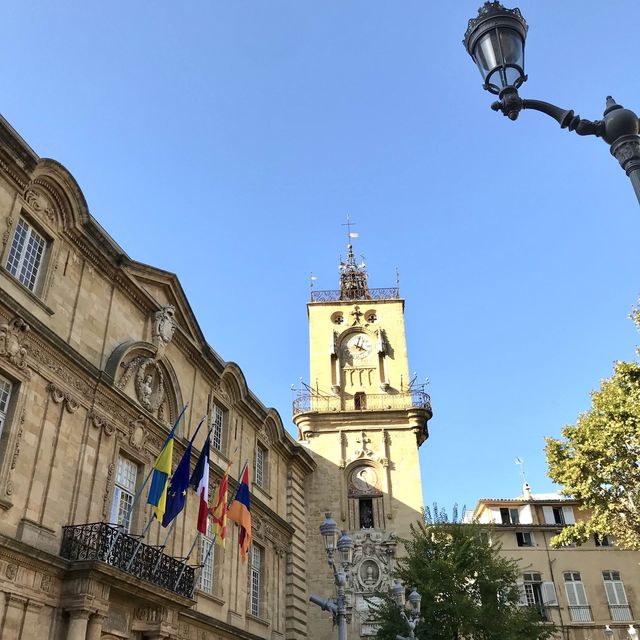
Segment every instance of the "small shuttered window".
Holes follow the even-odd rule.
[[[622,582],[619,571],[604,571],[603,576],[605,589],[609,605],[627,605],[628,602],[623,582]]]

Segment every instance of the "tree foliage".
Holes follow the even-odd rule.
[[[490,546],[485,530],[474,524],[434,523],[423,522],[412,526],[410,540],[403,540],[407,555],[398,562],[397,576],[409,589],[415,585],[422,596],[421,610],[422,620],[414,631],[420,640],[452,640],[472,637],[476,640],[542,640],[551,636],[554,629],[549,625],[541,624],[538,611],[519,605],[520,595],[516,584],[520,571],[515,561],[499,555],[499,546]],[[407,636],[409,631],[390,595],[381,592],[374,607],[374,619],[381,625],[377,635],[379,640],[395,640],[397,635]]]
[[[615,536],[617,546],[632,549],[640,549],[640,364],[617,362],[611,379],[602,381],[600,390],[592,392],[592,409],[579,416],[575,425],[562,429],[562,439],[547,438],[546,451],[549,477],[563,486],[563,493],[579,500],[586,509],[589,517],[563,529],[552,541],[556,546],[572,542],[582,542],[592,534]],[[638,323],[638,312],[634,320]]]

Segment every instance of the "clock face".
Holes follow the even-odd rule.
[[[361,333],[357,333],[349,337],[345,346],[347,353],[355,360],[365,359],[371,353],[372,347],[371,342],[367,336]]]

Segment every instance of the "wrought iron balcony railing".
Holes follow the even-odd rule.
[[[352,291],[330,290],[311,290],[311,302],[327,302],[340,301],[363,300],[381,300],[400,299],[399,287],[392,287],[390,288],[383,288],[367,289],[365,295],[358,295]]]
[[[182,562],[163,553],[161,548],[142,544],[135,554],[140,539],[130,535],[113,525],[101,522],[81,525],[71,525],[63,527],[63,537],[60,555],[68,560],[77,561],[100,561],[141,579],[185,597],[191,598],[194,590],[195,572],[193,566],[185,566]]]
[[[431,411],[431,400],[429,394],[421,389],[392,394],[376,394],[358,395],[354,397],[343,399],[337,395],[324,395],[308,393],[299,393],[293,402],[293,415],[310,412],[365,411],[395,410],[416,407],[424,408]]]
[[[592,622],[593,620],[591,609],[591,607],[587,605],[579,606],[573,606],[569,606],[570,617],[571,621],[580,623],[585,622]]]
[[[610,617],[613,622],[633,622],[633,617],[631,609],[629,605],[613,605],[609,604]]]

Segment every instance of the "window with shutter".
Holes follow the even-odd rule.
[[[624,585],[621,579],[620,572],[610,570],[603,572],[604,587],[609,605],[611,620],[615,622],[628,622],[632,620],[631,608],[629,607]]]
[[[549,581],[547,581],[542,583],[541,587],[542,599],[544,606],[557,606],[558,603],[554,583]]]
[[[591,610],[588,604],[585,589],[579,572],[566,572],[564,575],[565,586],[569,608],[570,616],[572,622],[592,622]]]

